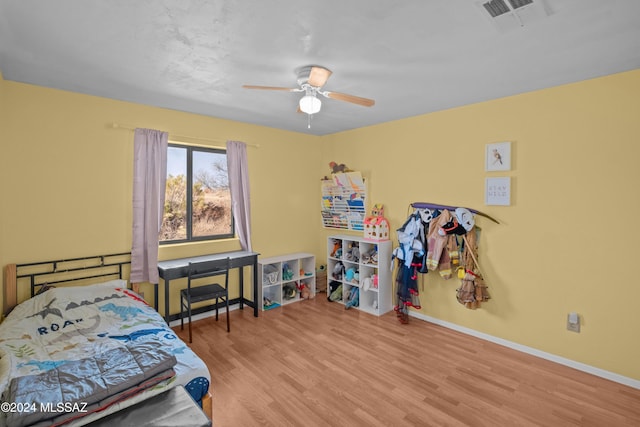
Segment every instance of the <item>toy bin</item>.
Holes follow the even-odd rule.
[[[280,273],[278,264],[268,264],[263,267],[263,271],[262,276],[263,286],[268,286],[276,284],[280,281]]]

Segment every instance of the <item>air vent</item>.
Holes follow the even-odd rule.
[[[493,0],[482,5],[493,18],[494,18],[500,15],[511,12],[509,8],[504,1],[500,0]]]
[[[523,26],[541,18],[548,16],[549,14],[544,4],[544,0],[493,0],[487,1],[483,0],[476,3],[481,9],[485,17],[489,19],[496,28],[501,31],[505,31]]]
[[[511,12],[512,8],[514,10],[527,5],[533,3],[533,0],[509,0],[509,4],[512,6],[509,8],[504,0],[493,0],[482,4],[483,6],[492,17],[496,17],[503,14]]]

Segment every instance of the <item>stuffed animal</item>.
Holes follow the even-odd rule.
[[[311,294],[309,287],[305,284],[301,284],[299,287],[300,293],[300,297],[303,299],[309,299],[310,297],[310,292]]]
[[[332,171],[331,173],[340,173],[351,172],[351,168],[350,170],[345,164],[337,164],[337,163],[332,161],[332,162],[328,163]]]
[[[293,299],[296,295],[296,287],[295,285],[291,283],[286,283],[288,284],[283,285],[282,292],[284,300],[285,299]]]
[[[289,265],[286,263],[284,263],[282,269],[283,269],[282,274],[283,281],[284,280],[291,280],[293,277],[293,272]]]
[[[352,247],[348,249],[344,257],[347,261],[353,262],[357,263],[358,262],[360,258],[360,254],[359,247],[357,246],[352,246]]]
[[[341,280],[344,272],[345,268],[343,263],[339,261],[334,266],[332,274],[333,279],[337,280]]]
[[[352,307],[358,307],[359,305],[359,288],[355,287],[352,287],[349,292],[349,294],[345,303],[345,309],[348,309]]]
[[[330,291],[328,297],[328,301],[332,302],[334,301],[338,301],[342,300],[342,290],[343,286],[342,283],[336,281],[332,281],[329,285]]]
[[[367,264],[376,264],[377,262],[377,252],[376,247],[373,247],[367,251],[360,254],[362,259],[362,263]]]
[[[333,244],[334,244],[331,254],[332,257],[340,258],[341,252],[342,242],[339,240],[334,240]],[[340,254],[337,252],[340,251]]]
[[[348,268],[346,271],[345,278],[347,281],[352,282],[356,273],[355,269],[353,268]]]
[[[352,262],[358,262],[360,258],[360,253],[359,246],[356,244],[351,243],[349,248],[346,254],[345,255],[345,259]]]

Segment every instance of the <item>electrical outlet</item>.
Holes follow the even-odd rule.
[[[576,313],[569,313],[567,316],[567,330],[579,333],[580,331],[580,319],[578,314]]]

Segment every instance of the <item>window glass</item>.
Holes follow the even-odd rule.
[[[228,235],[231,229],[231,204],[227,168],[226,153],[193,151],[193,160],[192,213],[193,237],[213,236],[221,234]]]
[[[233,225],[227,168],[226,151],[174,144],[169,144],[167,156],[167,174],[164,213],[160,237],[161,243],[216,239],[233,236]]]

